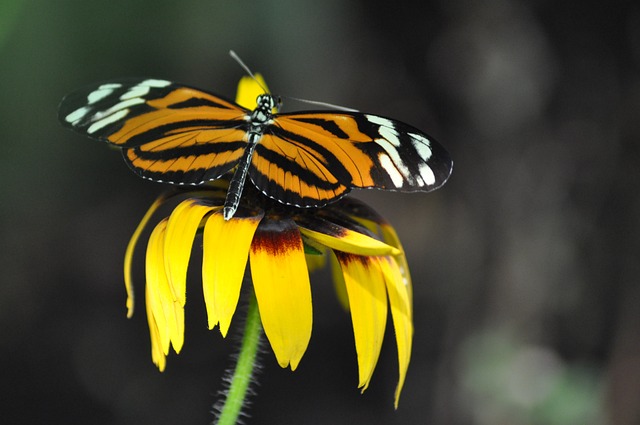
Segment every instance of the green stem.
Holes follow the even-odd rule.
[[[251,293],[242,343],[236,366],[229,380],[229,388],[218,418],[217,425],[235,425],[243,407],[256,364],[262,329],[259,312],[255,295],[252,290]]]

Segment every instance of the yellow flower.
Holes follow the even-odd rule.
[[[162,372],[171,345],[177,354],[184,344],[184,315],[187,269],[195,237],[201,233],[203,254],[202,278],[209,330],[217,326],[225,337],[237,307],[247,261],[264,331],[280,366],[296,369],[306,350],[311,336],[313,316],[309,270],[325,256],[332,258],[334,282],[340,301],[351,313],[359,370],[359,387],[364,391],[369,384],[379,356],[390,306],[398,350],[399,380],[395,396],[396,408],[409,364],[413,334],[411,282],[404,253],[394,229],[367,205],[348,197],[321,209],[301,209],[282,205],[267,198],[250,185],[245,186],[239,208],[230,220],[224,220],[222,208],[225,198],[227,181],[220,180],[195,190],[177,191],[161,196],[152,206],[133,235],[125,258],[125,279],[128,295],[127,305],[130,317],[133,311],[133,295],[130,271],[134,247],[142,231],[158,208],[173,199],[182,198],[170,215],[159,222],[150,235],[147,247],[145,301],[151,338],[152,360]],[[237,103],[251,106],[266,84],[243,78],[239,87]]]

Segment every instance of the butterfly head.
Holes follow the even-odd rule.
[[[281,100],[279,97],[275,97],[269,94],[262,94],[258,96],[256,101],[257,105],[252,114],[251,119],[252,123],[264,123],[271,119],[274,113],[276,113],[281,104]]]
[[[269,110],[278,109],[282,103],[282,101],[280,97],[273,96],[265,93],[258,96],[256,101],[257,105],[257,108],[264,108]]]

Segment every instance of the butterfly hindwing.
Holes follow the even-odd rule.
[[[59,110],[59,117],[64,124],[85,135],[122,147],[125,160],[136,173],[151,180],[177,184],[199,184],[219,177],[233,168],[245,148],[247,110],[221,97],[192,88],[162,80],[149,79],[113,81],[79,90],[64,99]]]

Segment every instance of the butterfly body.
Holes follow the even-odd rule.
[[[271,95],[263,94],[258,97],[256,109],[252,112],[248,120],[250,126],[246,137],[247,145],[230,182],[229,188],[223,209],[224,218],[228,220],[232,217],[237,209],[246,178],[254,151],[260,140],[267,125],[270,125],[273,117],[272,111],[276,106],[275,100]]]
[[[121,147],[125,160],[135,173],[150,180],[180,185],[196,185],[216,179],[235,168],[224,209],[225,218],[230,219],[235,212],[247,177],[264,194],[284,204],[300,207],[320,207],[340,198],[353,188],[374,188],[403,191],[431,191],[445,183],[451,173],[452,162],[447,152],[427,134],[402,122],[370,114],[338,111],[309,111],[279,114],[274,112],[280,102],[268,94],[259,95],[256,108],[250,110],[214,94],[162,80],[146,79],[113,81],[81,89],[64,98],[59,108],[59,118],[63,124],[83,134]]]

